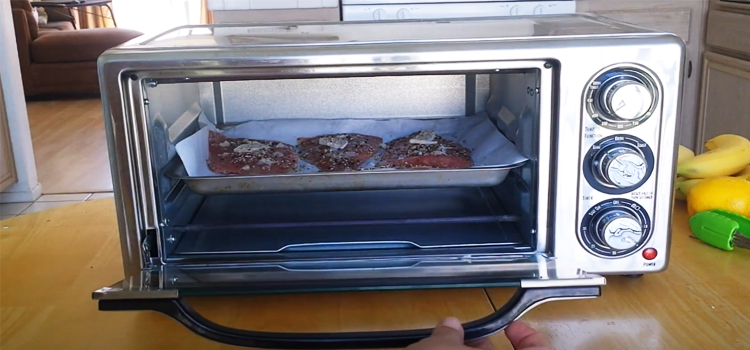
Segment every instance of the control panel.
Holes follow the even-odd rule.
[[[343,21],[369,21],[392,20],[427,19],[466,18],[473,17],[503,17],[529,15],[558,14],[571,14],[576,12],[576,1],[527,1],[519,2],[497,1],[469,1],[453,0],[443,2],[439,0],[401,0],[393,1],[377,0],[343,0],[342,5],[342,11]]]
[[[591,254],[601,258],[615,260],[633,256],[637,251],[645,250],[637,259],[656,255],[648,245],[651,234],[654,206],[655,182],[653,178],[656,166],[655,157],[659,140],[660,118],[658,111],[660,103],[660,88],[652,74],[641,67],[622,65],[604,70],[591,79],[584,93],[583,139],[580,164],[582,175],[579,185],[580,198],[578,212],[578,239],[583,248]]]

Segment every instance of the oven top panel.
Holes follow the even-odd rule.
[[[458,3],[466,3],[489,2],[518,2],[529,1],[527,0],[341,0],[341,5],[370,5],[393,4],[422,4],[426,3],[433,4]],[[574,0],[556,0],[559,1],[576,1]]]
[[[584,37],[650,33],[649,30],[586,15],[570,14],[561,15],[482,19],[418,21],[342,22],[271,25],[205,25],[181,27],[145,40],[132,42],[115,50],[131,48],[156,47],[166,48],[207,47],[340,45],[349,44],[415,42],[513,40],[520,38],[531,39],[549,37]]]

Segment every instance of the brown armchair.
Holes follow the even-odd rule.
[[[103,28],[76,30],[58,29],[41,31],[34,17],[29,0],[12,0],[11,4],[19,58],[24,88],[26,96],[41,94],[58,94],[99,93],[97,66],[97,59],[104,51],[142,35],[139,31],[117,28]]]

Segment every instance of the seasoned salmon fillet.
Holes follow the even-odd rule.
[[[230,175],[262,175],[285,174],[294,172],[299,163],[299,158],[293,146],[281,142],[240,138],[228,138],[219,132],[209,131],[209,154],[208,165],[210,170],[216,173]]]
[[[373,136],[355,133],[336,134],[322,135],[310,138],[298,138],[298,146],[301,159],[305,160],[315,166],[322,172],[329,172],[357,170],[377,153],[383,141],[380,137]]]
[[[448,169],[467,168],[473,165],[471,151],[457,143],[443,138],[431,131],[427,130],[416,132],[407,136],[395,139],[386,145],[386,149],[377,166],[384,168],[413,169]]]

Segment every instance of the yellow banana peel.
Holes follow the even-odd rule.
[[[741,171],[750,164],[750,140],[738,135],[726,134],[712,138],[704,144],[708,151],[685,160],[677,165],[677,175],[691,179],[699,179],[716,176],[730,176],[736,174]]]
[[[742,170],[738,173],[732,176],[742,178],[750,178],[750,165],[748,165]]]
[[[678,145],[678,155],[677,164],[679,164],[688,159],[695,157],[695,153],[693,151],[686,147],[682,145]]]
[[[687,196],[692,188],[696,186],[697,184],[703,180],[704,179],[691,179],[687,180],[681,181],[675,183],[675,188],[685,196],[687,197]]]

